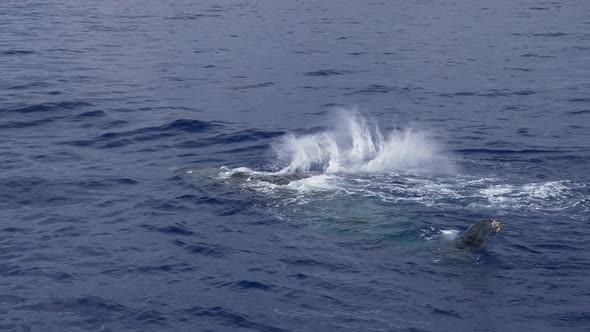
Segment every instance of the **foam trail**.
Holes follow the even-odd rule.
[[[388,172],[411,173],[450,173],[453,169],[451,162],[441,153],[437,144],[426,137],[425,133],[410,129],[400,130],[396,129],[384,134],[377,124],[370,126],[366,119],[356,111],[342,112],[342,126],[337,130],[301,136],[288,135],[275,147],[278,152],[280,158],[289,164],[280,172],[284,173],[303,172],[342,173],[373,173]]]

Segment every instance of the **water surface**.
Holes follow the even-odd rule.
[[[590,12],[586,1],[371,2],[357,3],[351,1],[293,2],[259,1],[226,2],[10,1],[0,3],[0,224],[1,329],[20,331],[510,331],[581,331],[589,328],[590,226],[590,117],[589,78]],[[504,230],[483,249],[459,253],[448,249],[451,238],[482,217],[502,220]],[[312,172],[315,176],[283,186],[230,180],[235,169],[278,174]]]

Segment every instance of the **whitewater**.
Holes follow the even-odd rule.
[[[570,210],[574,217],[579,215],[581,209],[587,209],[587,188],[585,184],[565,179],[531,182],[497,173],[490,167],[489,171],[471,172],[472,161],[466,163],[436,139],[442,134],[408,127],[401,129],[394,124],[386,129],[356,109],[334,111],[332,128],[308,134],[287,134],[276,139],[269,148],[274,151],[276,158],[265,163],[270,167],[256,170],[245,166],[234,168],[223,166],[213,178],[230,186],[261,195],[259,204],[270,214],[283,220],[331,230],[351,227],[350,220],[364,220],[347,231],[368,236],[381,227],[399,227],[414,234],[411,238],[428,242],[448,232],[459,232],[448,225],[430,225],[426,227],[419,222],[396,223],[390,214],[415,205],[450,211],[466,209],[480,218],[508,219],[518,211],[544,215],[553,211]],[[282,186],[258,181],[237,182],[230,176],[236,172],[279,177],[288,174],[307,174],[311,176]],[[187,171],[202,178],[205,171],[192,168]]]
[[[317,172],[329,174],[340,173],[372,173],[395,172],[409,174],[440,173],[450,173],[453,169],[452,164],[448,157],[443,154],[439,145],[427,136],[427,132],[422,132],[411,128],[403,129],[394,129],[383,132],[376,120],[368,121],[358,110],[340,110],[335,112],[337,121],[334,130],[314,134],[298,136],[294,135],[287,135],[274,147],[277,152],[279,162],[288,163],[280,172],[284,173],[307,172]]]

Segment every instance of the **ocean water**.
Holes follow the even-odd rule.
[[[590,324],[590,3],[582,0],[532,1],[236,1],[4,1],[0,2],[0,329],[11,331],[589,331]],[[500,220],[504,228],[481,249],[455,250],[452,243],[469,225],[486,217]],[[283,186],[232,177],[237,172],[275,176],[306,173],[312,176]]]

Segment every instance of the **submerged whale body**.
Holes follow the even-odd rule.
[[[234,172],[231,176],[231,178],[236,180],[251,181],[257,181],[269,183],[276,185],[288,185],[289,183],[311,177],[313,175],[304,173],[300,174],[261,174],[245,172],[238,171],[240,172]]]
[[[465,247],[472,247],[476,248],[484,246],[489,235],[498,233],[501,229],[501,222],[489,219],[485,219],[470,226],[457,240],[458,244]]]

